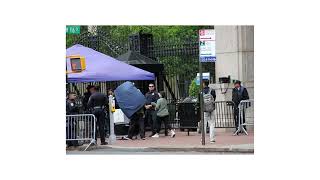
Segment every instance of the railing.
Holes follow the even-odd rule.
[[[86,151],[89,146],[96,143],[96,117],[92,114],[78,114],[76,115],[66,115],[66,141],[78,141],[76,142],[83,141],[88,141],[90,142],[87,146],[84,151]]]
[[[234,114],[234,103],[231,101],[216,101],[214,102],[215,108],[215,112],[214,110],[215,118],[215,128],[233,128],[235,127]]]
[[[243,132],[247,135],[248,135],[248,131],[246,127],[247,126],[254,126],[254,100],[252,99],[248,99],[250,100],[243,100],[239,103],[238,110],[238,116],[237,118],[239,119],[238,124],[238,128],[234,135],[238,135],[240,133],[238,132]]]

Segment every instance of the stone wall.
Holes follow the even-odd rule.
[[[243,82],[243,85],[247,87],[250,97],[250,99],[254,99],[254,26],[215,26],[216,34],[216,54],[217,58],[216,65],[216,82],[218,82],[219,77],[226,77],[230,75],[232,80],[239,80]],[[228,84],[220,84],[219,83],[210,85],[216,90],[218,100],[231,100],[231,95],[233,84],[229,84],[229,89],[226,94],[222,94],[220,89],[220,85],[223,90],[228,87]]]

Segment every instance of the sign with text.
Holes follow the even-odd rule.
[[[202,73],[202,79],[205,80],[203,79],[207,80],[210,80],[210,73],[208,72],[204,73]],[[200,75],[201,74],[197,73],[196,82],[197,85],[200,85]]]
[[[199,30],[199,56],[201,62],[214,62],[216,61],[215,44],[215,30],[211,29],[202,29],[204,30]]]
[[[66,26],[66,34],[80,34],[80,26]]]

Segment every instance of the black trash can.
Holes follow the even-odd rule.
[[[190,130],[196,131],[197,127],[198,127],[198,123],[200,120],[200,112],[199,103],[195,103],[189,102],[187,103],[179,103],[178,106],[178,114],[180,121],[180,129],[188,129],[188,136]]]

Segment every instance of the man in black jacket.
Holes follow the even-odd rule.
[[[107,145],[107,142],[105,142],[105,119],[106,115],[105,113],[105,109],[108,103],[108,98],[106,95],[99,92],[97,87],[90,89],[91,93],[91,95],[88,102],[88,108],[91,108],[93,113],[97,119],[97,126],[99,130],[99,133],[101,141],[101,145]]]
[[[238,107],[240,103],[240,101],[249,99],[249,96],[246,88],[242,86],[240,81],[236,81],[234,84],[234,88],[232,92],[232,101],[234,102],[235,106],[234,111],[235,125],[236,129],[235,133],[237,132],[238,135],[237,129],[238,131],[239,126],[239,122],[240,118],[239,115],[239,111]],[[245,123],[245,114],[243,110],[243,123]],[[244,128],[245,129],[246,129],[245,125]]]
[[[155,86],[154,83],[149,83],[149,93],[148,91],[145,95],[146,99],[145,110],[146,108],[145,115],[145,122],[149,124],[151,128],[152,134],[148,137],[151,137],[156,134],[156,115],[155,106],[154,106],[150,103],[154,102],[155,104],[159,98],[158,92],[155,90]]]

